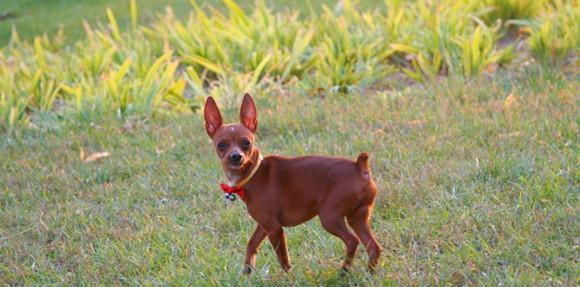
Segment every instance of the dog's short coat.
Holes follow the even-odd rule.
[[[349,271],[358,243],[363,242],[369,257],[368,266],[371,271],[376,268],[381,249],[371,231],[369,222],[377,190],[371,176],[367,153],[361,153],[355,161],[343,158],[316,156],[293,157],[269,156],[262,159],[260,151],[255,144],[255,133],[257,129],[257,111],[252,97],[247,93],[243,99],[240,114],[241,123],[224,125],[222,117],[215,101],[210,96],[206,101],[204,111],[205,127],[214,144],[230,186],[243,185],[244,197],[248,212],[257,223],[257,227],[248,243],[244,269],[244,273],[250,273],[254,267],[258,248],[266,236],[274,248],[282,268],[287,272],[291,267],[283,227],[294,226],[305,222],[318,215],[322,225],[327,231],[341,239],[346,245],[346,254],[342,270]]]

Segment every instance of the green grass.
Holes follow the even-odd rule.
[[[67,44],[63,34],[36,37],[30,42],[15,35],[0,51],[0,133],[12,134],[16,130],[29,127],[32,114],[48,112],[55,116],[75,113],[79,119],[91,118],[97,121],[108,111],[114,110],[118,117],[144,116],[151,119],[160,114],[184,114],[198,111],[207,94],[218,98],[241,92],[268,93],[281,90],[291,91],[304,95],[334,95],[387,87],[402,79],[411,82],[429,82],[442,77],[462,75],[466,78],[473,78],[502,69],[516,68],[536,59],[552,66],[574,66],[579,46],[576,37],[580,29],[574,20],[580,17],[580,8],[569,2],[546,3],[542,13],[532,9],[524,14],[532,19],[510,19],[510,23],[524,26],[521,35],[515,38],[511,29],[499,22],[491,26],[475,16],[483,15],[493,7],[485,7],[477,0],[435,2],[428,0],[409,1],[387,0],[379,7],[356,6],[356,1],[345,0],[332,7],[324,5],[317,9],[271,9],[265,1],[258,1],[249,9],[228,0],[217,6],[200,6],[193,3],[190,9],[179,9],[179,13],[189,12],[187,19],[180,17],[170,8],[150,22],[139,24],[140,9],[136,0],[131,0],[130,9],[123,9],[121,15],[130,14],[130,23],[116,16],[112,9],[106,8],[107,21],[93,25],[82,23],[86,35],[72,44]],[[530,4],[527,0],[514,0],[520,8]],[[515,6],[506,5],[503,9],[512,10]]]
[[[578,194],[579,186],[578,155],[578,81],[575,74],[534,66],[467,81],[454,77],[431,84],[404,86],[385,91],[364,91],[345,96],[308,98],[288,92],[256,94],[259,111],[259,145],[266,154],[300,155],[321,154],[354,157],[361,151],[370,151],[374,177],[379,189],[372,225],[385,252],[377,276],[366,273],[364,252],[359,248],[353,273],[341,279],[338,272],[344,249],[342,242],[324,231],[316,220],[288,230],[290,254],[295,267],[290,275],[281,272],[270,245],[264,244],[258,255],[257,270],[251,277],[239,276],[246,244],[255,225],[240,202],[225,204],[217,185],[224,177],[204,130],[201,115],[159,117],[153,121],[134,118],[119,121],[110,116],[93,123],[70,116],[57,117],[50,113],[37,113],[31,120],[35,127],[19,131],[17,137],[1,137],[0,147],[0,285],[120,285],[259,286],[404,285],[578,285]],[[235,94],[221,99],[227,121],[235,119],[241,95]],[[105,150],[112,156],[90,163],[80,161],[81,150],[86,155]]]
[[[7,44],[10,38],[13,24],[15,26],[22,38],[30,40],[39,35],[46,33],[53,35],[57,33],[62,24],[69,42],[75,41],[84,36],[84,31],[82,27],[82,20],[85,19],[91,23],[95,23],[97,20],[106,21],[105,8],[110,7],[116,14],[120,16],[120,21],[124,24],[128,24],[130,16],[128,6],[129,1],[103,0],[21,0],[17,1],[0,1],[0,11],[11,11],[17,14],[17,17],[4,21],[0,21],[0,46]],[[144,21],[158,11],[162,11],[168,1],[154,0],[139,0],[148,11],[142,15]],[[185,11],[189,10],[190,5],[188,0],[175,0],[168,3],[179,11]]]
[[[15,10],[21,17],[0,23],[0,39],[7,39],[12,22],[16,20],[22,41],[15,39],[0,51],[0,285],[56,286],[66,285],[291,286],[378,285],[578,285],[578,209],[579,174],[577,37],[579,8],[571,1],[548,1],[540,9],[527,0],[402,1],[388,0],[376,10],[376,1],[363,1],[363,9],[355,9],[345,0],[342,9],[322,9],[320,4],[335,1],[313,1],[313,14],[303,0],[295,2],[290,10],[283,7],[291,0],[272,1],[262,4],[204,1],[198,10],[184,0],[171,2],[174,10],[160,14],[166,1],[139,0],[139,19],[130,17],[129,1],[24,1],[1,1],[0,10]],[[365,272],[365,256],[360,247],[353,273],[341,279],[338,271],[345,250],[342,243],[321,228],[317,220],[288,230],[289,250],[295,267],[290,275],[282,272],[268,243],[259,252],[256,272],[250,277],[240,276],[246,242],[255,226],[241,203],[225,204],[218,186],[224,176],[203,128],[199,106],[207,95],[216,96],[228,119],[235,120],[242,93],[252,91],[259,105],[259,145],[266,154],[300,155],[315,154],[355,157],[360,151],[370,151],[374,177],[380,189],[372,225],[385,251],[377,276]],[[524,26],[520,46],[503,38],[515,31],[494,19]],[[80,19],[101,20],[85,36]],[[53,34],[62,21],[70,43]],[[82,161],[101,151],[111,155],[92,162]],[[32,37],[47,30],[51,37]]]
[[[82,27],[82,21],[87,20],[91,25],[99,21],[108,21],[104,10],[109,6],[118,17],[123,28],[128,28],[130,24],[129,0],[18,0],[14,1],[0,1],[0,12],[7,11],[16,13],[17,17],[6,20],[0,22],[0,47],[6,45],[11,38],[13,24],[24,39],[31,40],[36,36],[46,33],[52,35],[57,34],[62,24],[66,36],[67,42],[71,43],[84,37],[85,33]],[[143,10],[140,19],[142,23],[146,23],[155,18],[157,13],[162,13],[167,6],[172,7],[178,17],[184,19],[191,9],[191,0],[138,0],[139,7]],[[266,2],[272,7],[283,10],[287,7],[300,8],[307,11],[307,0],[270,0]],[[211,4],[223,8],[221,0],[199,0],[195,1],[204,7]],[[311,0],[310,4],[317,9],[324,3],[333,5],[336,1],[328,0]],[[253,6],[254,1],[241,1],[240,6],[249,11]],[[380,0],[372,0],[365,4],[369,6],[380,3]]]

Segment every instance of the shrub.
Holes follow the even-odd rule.
[[[110,114],[123,118],[129,116],[154,117],[159,114],[186,113],[198,110],[205,96],[209,94],[221,99],[247,91],[266,92],[287,88],[310,94],[335,92],[346,93],[353,90],[375,86],[398,69],[412,80],[423,81],[450,74],[468,77],[477,76],[489,66],[508,62],[514,57],[512,44],[499,49],[497,42],[506,30],[501,24],[488,25],[480,18],[491,17],[504,19],[531,18],[512,23],[526,24],[530,34],[530,50],[535,57],[546,62],[557,62],[578,47],[579,23],[580,9],[569,2],[554,2],[539,16],[537,1],[478,1],[472,0],[412,1],[386,0],[384,9],[361,10],[351,1],[345,0],[335,9],[324,7],[323,12],[300,15],[298,11],[273,12],[260,0],[250,14],[246,13],[232,0],[224,0],[227,10],[222,12],[212,8],[205,10],[193,4],[189,18],[185,21],[176,18],[170,8],[145,27],[137,24],[137,6],[134,0],[130,4],[132,18],[129,31],[123,32],[110,9],[106,11],[108,23],[92,27],[84,23],[86,37],[73,45],[64,46],[62,30],[52,39],[45,35],[37,37],[32,43],[21,41],[15,31],[10,42],[0,53],[0,130],[10,132],[29,123],[29,115],[37,111],[74,115],[82,119],[91,119]]]

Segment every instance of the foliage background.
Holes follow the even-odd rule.
[[[289,8],[285,1],[199,3],[173,2],[174,8],[166,11],[160,1],[66,1],[26,1],[1,1],[0,10],[17,11],[18,18],[0,22],[5,44],[0,53],[0,284],[11,285],[393,285],[578,285],[578,69],[578,1],[491,0],[350,2],[311,2],[297,2]],[[315,220],[287,231],[290,252],[295,268],[291,274],[281,272],[271,248],[265,243],[258,257],[257,273],[250,277],[239,276],[246,241],[254,227],[242,204],[225,205],[216,187],[222,175],[204,130],[198,108],[207,94],[217,97],[228,120],[235,120],[241,94],[247,90],[255,95],[259,109],[259,146],[268,154],[300,155],[319,154],[354,157],[361,151],[370,151],[373,174],[380,188],[372,224],[385,250],[377,276],[365,272],[361,246],[352,274],[342,279],[337,273],[344,251],[342,242],[326,233]],[[6,36],[15,20],[19,32]],[[66,26],[63,33],[56,32],[60,22]]]

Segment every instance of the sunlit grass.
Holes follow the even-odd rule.
[[[529,41],[531,53],[539,60],[545,63],[556,64],[566,60],[571,52],[577,53],[580,46],[580,24],[577,20],[580,16],[580,6],[561,1],[556,1],[556,5],[548,7],[544,17],[540,20],[532,24],[530,30],[531,36]]]
[[[127,1],[121,14],[115,6],[101,11],[100,25],[87,20],[82,27],[84,34],[70,45],[65,31],[32,37],[14,32],[9,44],[0,51],[0,285],[74,285],[280,286],[483,285],[577,285],[578,181],[577,59],[580,10],[574,1],[385,0],[381,7],[344,1],[325,6],[282,9],[258,1],[256,5],[227,0],[214,10],[198,2],[163,12],[146,22],[141,21],[149,6],[144,1]],[[380,188],[372,224],[385,251],[377,276],[366,273],[364,251],[359,247],[354,271],[343,279],[338,272],[344,251],[343,243],[323,230],[317,220],[288,230],[288,242],[294,268],[290,276],[281,271],[270,246],[264,244],[258,256],[257,271],[250,277],[239,276],[246,242],[255,225],[241,204],[225,205],[217,186],[223,175],[204,130],[199,108],[207,94],[218,99],[228,122],[236,120],[242,92],[252,92],[259,108],[258,144],[266,154],[298,155],[315,154],[355,157],[361,150],[370,152],[374,178]]]
[[[0,285],[142,285],[239,286],[402,285],[574,285],[579,271],[574,241],[578,233],[577,100],[578,82],[561,72],[537,67],[498,72],[492,76],[465,81],[460,77],[394,91],[354,91],[347,97],[302,97],[289,92],[256,94],[260,125],[257,142],[265,154],[297,155],[318,154],[354,157],[361,151],[368,151],[379,191],[372,226],[385,250],[377,276],[366,273],[364,249],[360,245],[352,274],[343,278],[338,275],[345,245],[320,227],[318,220],[288,230],[289,251],[295,267],[290,276],[282,273],[271,247],[266,242],[259,252],[256,272],[250,277],[240,276],[246,242],[255,225],[240,202],[228,206],[223,200],[218,185],[223,176],[199,115],[159,116],[154,121],[133,117],[120,121],[106,116],[94,123],[79,121],[74,116],[56,120],[39,111],[32,116],[36,127],[22,130],[19,138],[1,137],[0,144]],[[236,121],[240,95],[222,97],[225,120]],[[99,152],[110,152],[110,156],[86,164],[82,159]]]
[[[127,2],[130,18],[130,29],[123,29],[112,9],[106,9],[106,23],[95,25],[84,22],[85,36],[73,45],[66,45],[64,31],[51,35],[38,36],[31,42],[21,39],[15,30],[10,42],[0,53],[0,87],[0,131],[9,134],[29,124],[31,115],[37,112],[48,112],[56,115],[75,114],[82,120],[97,120],[107,112],[121,118],[136,116],[151,118],[159,114],[196,112],[206,94],[218,98],[247,91],[262,93],[279,90],[289,90],[308,95],[347,93],[363,89],[390,85],[389,76],[402,72],[408,79],[423,82],[450,75],[474,77],[508,64],[518,56],[514,54],[516,42],[498,45],[507,28],[500,23],[487,24],[479,18],[490,13],[479,1],[421,1],[411,2],[388,0],[379,8],[360,8],[350,1],[342,1],[335,7],[324,6],[320,9],[301,13],[297,10],[273,11],[261,0],[251,9],[244,9],[232,0],[222,4],[226,9],[203,8],[193,1],[188,19],[178,18],[170,8],[147,25],[139,26],[139,8],[136,1]],[[544,12],[518,12],[514,15],[526,14],[529,20],[512,19],[512,24],[529,26],[529,47],[532,55],[543,62],[558,63],[578,50],[578,8],[568,2],[543,3]],[[527,1],[510,1],[518,5],[496,7],[494,11],[527,7]]]

